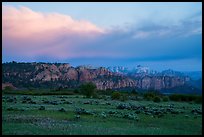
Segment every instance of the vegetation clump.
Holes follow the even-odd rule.
[[[111,96],[112,99],[115,100],[119,100],[121,97],[121,93],[119,92],[113,92]]]
[[[80,115],[75,115],[75,119],[77,120],[80,119]]]
[[[169,98],[165,96],[164,98],[163,96],[163,101],[166,102],[170,101],[169,100]]]
[[[80,87],[81,93],[87,97],[88,98],[92,97],[93,96],[96,89],[96,85],[90,82],[91,83],[82,84]]]
[[[175,101],[188,102],[202,103],[202,96],[194,95],[180,94],[173,94],[169,96],[169,98],[171,101]]]
[[[62,108],[58,110],[61,112],[66,112],[64,108]]]
[[[151,92],[146,92],[148,93],[144,93],[143,97],[145,97],[143,98],[149,101],[154,99],[155,95],[155,93]]]
[[[157,103],[161,101],[160,97],[156,96],[155,96],[153,100],[153,101]]]
[[[122,95],[120,99],[121,101],[125,101],[129,99],[128,98],[127,95]]]
[[[39,110],[45,110],[45,107],[44,106],[40,106]]]

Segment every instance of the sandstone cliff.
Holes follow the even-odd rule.
[[[54,82],[63,87],[73,87],[78,85],[84,82],[92,82],[96,84],[97,88],[102,90],[109,89],[129,88],[152,89],[159,90],[164,89],[168,89],[183,85],[189,81],[188,77],[172,76],[156,76],[140,75],[130,76],[119,73],[112,72],[107,69],[103,67],[100,67],[96,69],[93,69],[82,66],[77,67],[73,67],[69,64],[64,64],[66,63],[61,64],[49,63],[16,63],[14,64],[8,63],[3,65],[3,81],[12,83],[11,79],[12,80],[16,80],[20,86],[22,82],[25,86],[25,84],[30,82],[41,83],[50,82]],[[13,86],[18,86],[17,84]]]

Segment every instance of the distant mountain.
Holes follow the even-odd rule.
[[[123,73],[121,74],[135,73],[149,73],[149,69],[150,68],[139,65],[136,65],[138,66],[133,68],[134,69],[129,69],[126,67],[120,66],[108,67],[107,69],[112,72]]]
[[[142,65],[136,65],[138,66],[132,69],[125,68],[121,66],[119,67],[111,67],[116,69],[109,69],[110,67],[108,69],[113,72],[120,72],[120,73],[130,77],[139,79],[147,77],[151,77],[155,78],[168,76],[169,77],[174,77],[184,78],[185,84],[183,85],[174,87],[169,89],[170,88],[159,88],[160,90],[161,91],[166,92],[170,92],[170,90],[173,94],[173,92],[177,93],[178,92],[183,93],[181,92],[187,93],[191,93],[189,92],[196,93],[202,93],[202,73],[203,72],[199,71],[183,72],[177,71],[170,69],[164,70],[160,72],[153,70],[152,70],[148,67],[140,66]],[[155,89],[155,88],[150,86],[150,83],[148,87]],[[152,83],[156,82],[153,79]],[[143,82],[143,85],[145,85],[145,82]],[[159,87],[162,87],[161,84]],[[175,83],[175,82],[176,81],[172,82]],[[116,70],[118,71],[115,71]]]
[[[137,73],[147,73],[145,74],[149,73],[150,69],[147,67],[139,65],[136,66],[138,67],[135,67],[132,71],[132,72]]]
[[[108,67],[107,69],[112,72],[126,74],[130,72],[130,71],[127,67],[119,66],[115,66],[113,67]]]
[[[171,70],[173,69],[167,69],[169,70],[165,70],[160,73],[161,75],[174,76],[185,76],[182,72]]]
[[[160,72],[153,70],[148,67],[143,66],[139,65],[136,65],[138,66],[132,69],[130,69],[126,67],[120,66],[108,67],[107,69],[112,72],[115,72],[127,75],[131,75],[138,74],[141,76],[141,74],[145,75],[160,76],[180,76],[182,77],[187,76],[191,78],[193,80],[197,80],[202,79],[202,71],[193,71],[183,72],[177,71],[170,69],[164,70]]]
[[[74,88],[85,82],[92,82],[96,84],[97,88],[102,90],[109,89],[133,89],[150,90],[148,89],[163,91],[168,89],[169,90],[188,85],[196,87],[198,90],[199,84],[195,81],[191,82],[191,80],[189,77],[174,71],[170,70],[159,72],[152,71],[147,67],[143,67],[139,65],[134,69],[130,70],[124,67],[114,67],[106,68],[102,67],[94,68],[89,65],[83,66],[73,67],[67,63],[23,63],[12,62],[8,63],[2,63],[2,83],[11,83],[14,87],[19,88],[27,88],[31,87],[40,88],[55,88],[59,87],[68,88]]]
[[[189,85],[190,85],[195,88],[199,90],[202,90],[202,79],[197,79],[199,80],[192,80],[186,83]]]
[[[196,80],[202,79],[202,71],[192,71],[188,72],[183,72],[183,73],[191,78],[191,79]]]

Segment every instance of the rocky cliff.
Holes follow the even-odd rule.
[[[69,64],[61,63],[3,63],[3,72],[2,77],[4,83],[8,82],[13,84],[16,88],[20,85],[28,86],[29,84],[34,85],[39,85],[45,83],[54,83],[59,86],[66,87],[74,87],[79,85],[85,82],[91,82],[95,83],[98,89],[116,89],[129,87],[130,88],[149,89],[153,89],[157,90],[174,88],[175,87],[184,85],[185,83],[189,81],[189,77],[171,76],[147,76],[149,75],[141,76],[129,76],[118,73],[112,72],[105,68],[101,67],[93,69],[82,66],[77,67],[73,67]]]

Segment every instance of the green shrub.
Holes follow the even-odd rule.
[[[169,96],[169,99],[172,101],[181,101],[180,96],[177,94],[173,94]]]
[[[113,92],[111,96],[112,99],[115,100],[119,100],[121,97],[121,93],[117,92]]]
[[[138,95],[138,92],[134,89],[130,92],[134,95]]]
[[[107,96],[103,95],[102,94],[101,99],[106,99],[106,97]]]
[[[202,104],[202,96],[197,96],[194,101],[195,103]]]
[[[165,102],[169,101],[169,98],[165,96],[164,98],[163,96],[163,101]]]
[[[9,86],[6,86],[4,90],[6,91],[10,91],[14,89],[13,88]]]
[[[202,96],[197,95],[193,95],[179,94],[173,94],[169,96],[169,99],[172,101],[180,101],[189,102],[193,102],[194,101],[196,103],[202,103]]]
[[[82,84],[80,87],[81,93],[85,95],[86,95],[87,98],[91,98],[89,97],[93,96],[94,93],[96,89],[96,85],[90,82],[91,83]]]
[[[158,103],[159,102],[161,101],[160,98],[161,97],[155,96],[153,100],[153,101]]]
[[[153,99],[153,98],[149,96],[148,96],[144,98],[148,101],[154,100]]]
[[[40,106],[39,110],[45,110],[45,107],[44,106]]]
[[[67,111],[63,108],[59,109],[60,112],[65,112]]]
[[[97,98],[98,100],[99,96],[95,91],[93,94],[93,98]]]
[[[76,89],[75,88],[74,93],[79,93],[79,91],[80,90]]]
[[[144,99],[149,100],[150,100],[154,99],[155,95],[155,93],[151,92],[146,92],[148,93],[144,93]]]
[[[120,98],[121,101],[125,101],[129,99],[128,98],[127,95],[122,95]]]

